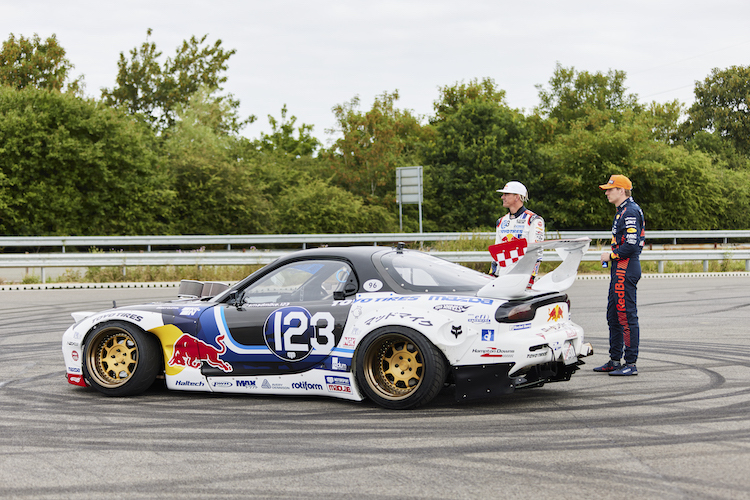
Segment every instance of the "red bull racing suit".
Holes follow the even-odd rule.
[[[544,242],[545,232],[544,219],[540,216],[522,206],[516,213],[509,213],[499,219],[496,224],[496,244],[518,239],[525,238],[527,243]],[[497,264],[493,261],[491,269],[492,274],[497,275]],[[532,283],[538,271],[540,262],[539,260],[531,278]]]
[[[619,361],[624,354],[625,364],[635,364],[638,356],[639,340],[639,327],[636,303],[636,288],[641,275],[641,269],[639,257],[645,241],[645,219],[641,209],[631,196],[617,207],[612,227],[611,259],[610,264],[611,279],[608,298],[607,315],[610,338],[610,359]]]

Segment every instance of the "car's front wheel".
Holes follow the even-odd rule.
[[[98,391],[111,396],[128,396],[142,393],[152,385],[162,366],[162,357],[161,346],[157,338],[134,325],[124,322],[113,322],[99,325],[90,333],[85,343],[83,368],[86,381]]]
[[[368,398],[387,409],[411,409],[428,403],[440,392],[446,379],[447,373],[446,363],[440,351],[420,333],[404,327],[394,326],[379,329],[368,335],[359,346],[355,358],[356,375],[360,387]]]

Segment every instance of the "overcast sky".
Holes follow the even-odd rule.
[[[627,73],[626,86],[643,101],[692,103],[695,80],[703,80],[713,68],[750,65],[750,0],[617,1],[587,0],[367,0],[120,0],[116,2],[81,0],[0,0],[0,33],[5,41],[11,33],[31,37],[35,32],[44,39],[55,33],[74,67],[73,76],[84,75],[87,95],[99,98],[101,87],[114,87],[119,55],[145,42],[147,28],[153,28],[152,39],[164,56],[172,56],[183,40],[208,34],[208,43],[221,38],[224,48],[238,51],[230,59],[226,89],[241,101],[243,117],[254,113],[259,119],[243,132],[252,139],[269,130],[267,114],[279,117],[282,104],[302,123],[315,125],[313,135],[326,142],[325,130],[336,125],[331,108],[359,96],[362,110],[369,110],[376,95],[399,89],[398,107],[422,116],[432,115],[432,102],[439,97],[438,87],[490,77],[506,92],[508,105],[529,111],[538,104],[537,84],[547,85],[557,63],[586,72],[621,70]]]

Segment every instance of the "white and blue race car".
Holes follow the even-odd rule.
[[[169,389],[225,393],[330,396],[358,401],[368,398],[386,409],[411,409],[428,403],[448,384],[454,385],[456,401],[464,401],[507,394],[517,389],[568,380],[593,350],[584,340],[583,329],[571,321],[568,296],[562,292],[572,284],[589,242],[587,238],[530,244],[512,269],[496,278],[415,250],[372,246],[310,249],[292,253],[273,262],[232,286],[187,281],[182,284],[177,300],[111,309],[100,313],[74,312],[75,324],[64,333],[62,347],[70,384],[92,387],[106,395],[124,396],[142,393],[161,377]],[[555,248],[563,258],[560,266],[528,286],[531,273],[544,248]]]

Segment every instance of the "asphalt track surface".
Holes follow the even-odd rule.
[[[638,377],[618,378],[592,372],[591,368],[608,360],[605,316],[607,280],[578,280],[570,290],[574,320],[583,326],[596,352],[570,381],[518,392],[503,398],[468,404],[456,404],[448,387],[426,408],[405,412],[386,411],[372,404],[320,398],[264,397],[171,392],[157,386],[138,398],[112,398],[66,383],[60,344],[62,332],[71,324],[70,311],[107,309],[115,298],[120,305],[174,297],[175,289],[51,290],[0,291],[0,498],[44,499],[265,498],[385,499],[564,498],[733,499],[750,497],[750,348],[747,341],[750,316],[750,277],[644,278],[638,287],[642,335]]]

